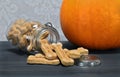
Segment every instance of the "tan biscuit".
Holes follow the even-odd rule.
[[[15,36],[21,34],[20,31],[15,28],[11,28],[8,32],[7,37],[9,39],[14,37],[12,36]]]
[[[54,49],[60,60],[63,65],[66,66],[74,65],[74,60],[73,59],[68,57],[68,56],[64,51],[62,48],[62,44],[60,43],[56,43],[58,44],[53,43],[52,46]]]
[[[73,50],[64,49],[64,50],[69,57],[75,59],[80,58],[82,54],[83,55],[88,55],[88,50],[81,47],[82,48],[78,48]]]
[[[28,30],[26,26],[23,27],[17,29],[21,30],[20,31],[22,35],[28,32]]]
[[[46,39],[48,36],[49,35],[49,31],[45,31],[45,32],[41,34],[40,39],[43,40],[41,39]]]
[[[18,41],[19,31],[11,31],[13,32],[9,32],[7,36],[7,38],[9,41],[10,39],[13,45],[17,45]]]
[[[69,57],[75,59],[80,58],[81,55],[79,51],[78,53],[78,50],[72,50],[64,49],[64,50]]]
[[[15,35],[20,35],[22,33],[18,30],[16,29],[15,28],[13,32],[15,33],[12,35],[17,34]]]
[[[27,30],[30,31],[33,29],[33,25],[29,22],[25,22],[27,23],[23,24],[23,26],[26,26]]]
[[[34,25],[38,25],[38,27],[41,27],[42,25],[40,22],[36,21],[31,21],[30,24],[34,26]]]
[[[40,58],[37,57],[37,58],[34,56],[29,56],[27,59],[27,63],[30,64],[45,64],[54,65],[58,65],[60,63],[58,59],[50,60],[47,59],[42,57]]]
[[[20,19],[16,20],[14,24],[16,24],[20,25],[26,22],[27,21],[23,19]]]
[[[26,35],[20,35],[18,36],[19,42],[19,47],[22,48],[27,46],[28,44],[28,42],[26,38]]]
[[[7,39],[9,40],[13,39],[14,35],[13,37],[14,31],[9,31],[7,35]]]
[[[33,41],[34,40],[30,39],[30,43],[27,47],[27,51],[29,51],[29,52],[33,50]]]
[[[88,55],[89,53],[88,49],[86,49],[82,47],[77,49],[80,53],[82,55]]]
[[[12,45],[17,45],[18,43],[18,42],[17,38],[13,38],[11,39]]]
[[[41,48],[47,59],[56,59],[57,57],[56,53],[53,51],[51,46],[46,39],[44,39],[40,41],[41,45]]]
[[[29,55],[27,59],[32,60],[34,60],[36,57],[34,55],[30,55],[30,57]]]
[[[45,58],[45,56],[43,54],[39,53],[34,55],[36,56],[34,57],[39,58]]]
[[[14,27],[20,31],[22,35],[27,33],[28,32],[32,30],[32,26],[29,22],[25,22],[25,23],[19,25],[17,24],[13,25],[13,27]]]
[[[17,27],[15,27],[20,25],[12,25],[9,30],[9,32],[11,32],[17,30]]]

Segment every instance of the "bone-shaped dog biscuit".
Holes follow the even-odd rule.
[[[52,46],[54,49],[56,53],[61,61],[61,63],[65,66],[69,66],[74,64],[74,60],[72,58],[68,57],[68,56],[64,51],[62,48],[62,44],[60,43],[56,43],[58,44],[53,43]]]
[[[69,57],[75,59],[80,58],[82,54],[83,55],[88,55],[88,50],[83,48],[79,48],[72,50],[64,49],[64,50]]]
[[[58,65],[60,63],[59,59],[49,60],[44,57],[36,57],[39,55],[35,56],[31,55],[27,58],[27,63],[30,64],[45,64],[54,65]]]
[[[28,46],[28,41],[27,43],[26,35],[20,35],[18,36],[19,42],[19,47],[22,48]]]
[[[34,44],[33,46],[33,39],[30,39],[30,43],[27,47],[27,51],[29,51],[29,52],[33,50],[34,46],[33,48]],[[33,38],[32,36],[31,38]]]
[[[47,38],[49,34],[49,31],[45,31],[42,35],[41,33],[40,40]]]
[[[39,58],[45,58],[45,56],[43,54],[39,53],[34,55],[36,56],[34,57]]]
[[[79,51],[77,50],[72,50],[64,49],[65,53],[71,58],[75,59],[80,58],[80,54],[81,55]]]
[[[16,24],[20,25],[26,22],[27,21],[23,19],[19,19],[15,21],[14,24]]]
[[[57,57],[56,53],[54,52],[51,46],[46,39],[42,39],[44,40],[40,40],[41,46],[41,48],[46,57],[46,58],[51,60],[52,59],[56,59]]]
[[[88,49],[86,49],[82,47],[81,47],[77,49],[80,53],[80,54],[84,55],[88,55],[89,53]]]

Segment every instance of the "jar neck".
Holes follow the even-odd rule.
[[[42,36],[45,32],[49,32],[49,33],[46,37],[45,35],[45,39],[46,39],[51,43],[55,43],[60,41],[60,37],[58,31],[54,28],[50,22],[48,24],[47,22],[44,26],[37,29],[36,29],[34,37],[34,39],[33,39],[35,44],[35,48],[36,50],[40,50],[40,44],[41,46],[40,41],[40,40]]]

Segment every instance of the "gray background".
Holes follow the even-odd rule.
[[[4,41],[8,40],[6,38],[6,32],[8,28],[9,28],[11,23],[15,21],[16,19],[23,18],[32,20],[39,21],[43,24],[44,24],[49,21],[50,22],[52,22],[57,30],[58,30],[61,38],[61,40],[66,40],[66,39],[61,29],[59,17],[61,2],[62,4],[62,0],[0,0],[0,41]]]

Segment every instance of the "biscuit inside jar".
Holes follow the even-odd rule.
[[[42,29],[40,28],[45,26],[43,25],[39,22],[35,21],[28,21],[23,19],[19,19],[15,21],[11,26],[7,34],[7,38],[13,45],[17,45],[20,49],[25,48],[28,50],[26,51],[32,51],[36,48],[33,47],[35,47],[34,41],[33,41],[35,36],[35,31],[37,31],[37,29]],[[47,38],[47,37],[49,34],[50,33],[46,31],[45,33],[41,34],[40,40],[41,39]],[[34,44],[34,46],[32,45],[33,44]],[[34,43],[30,43],[32,42]]]

